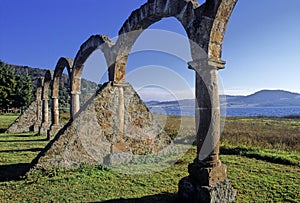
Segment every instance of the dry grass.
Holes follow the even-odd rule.
[[[300,119],[273,118],[247,118],[231,117],[226,119],[226,122],[224,130],[222,134],[221,141],[224,144],[228,144],[236,146],[241,145],[251,147],[257,147],[265,149],[273,149],[287,151],[293,151],[300,152]]]

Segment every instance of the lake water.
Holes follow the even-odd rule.
[[[294,106],[292,107],[289,106],[285,107],[251,107],[231,108],[221,109],[221,112],[222,116],[272,116],[281,117],[285,116],[296,115],[300,116],[300,106]],[[158,107],[150,107],[150,111],[154,113],[172,115],[193,116],[195,115],[194,108],[186,108],[188,107],[183,108],[169,107],[164,108]]]

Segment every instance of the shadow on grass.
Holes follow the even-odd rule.
[[[0,150],[0,153],[7,153],[22,152],[39,152],[44,148],[31,148],[29,149],[22,149],[8,150]]]
[[[8,128],[0,128],[0,133],[5,133],[7,129]]]
[[[44,139],[40,139],[28,140],[0,140],[0,144],[2,142],[3,143],[8,142],[6,143],[13,142],[36,142],[45,141],[49,140],[46,138],[42,138]]]
[[[22,176],[24,176],[27,171],[29,170],[30,164],[28,163],[20,163],[20,164],[2,165],[0,165],[0,182],[10,181],[15,180],[19,180],[23,179]]]
[[[226,155],[236,155],[243,156],[249,158],[255,158],[255,159],[264,161],[277,164],[289,165],[296,166],[300,166],[299,160],[288,158],[290,157],[286,157],[277,155],[264,154],[254,149],[241,147],[228,148],[224,147],[221,146],[220,151],[221,154]]]
[[[175,194],[167,193],[164,193],[160,194],[154,195],[142,197],[140,198],[122,199],[117,199],[104,201],[101,203],[180,203],[177,199],[177,195]]]
[[[24,137],[34,137],[38,136],[38,133],[34,134],[7,134],[6,137],[18,137],[16,138],[21,137],[21,138]]]

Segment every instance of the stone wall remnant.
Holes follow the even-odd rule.
[[[172,143],[168,135],[163,131],[161,127],[152,117],[152,115],[130,84],[123,85],[123,94],[119,90],[119,85],[112,82],[108,82],[84,105],[71,121],[61,129],[45,148],[33,161],[33,170],[45,170],[57,167],[68,168],[75,168],[84,163],[89,165],[94,164],[108,164],[113,163],[115,155],[122,156],[130,154],[131,156],[157,153]],[[120,129],[119,106],[122,97],[124,108],[123,129]]]

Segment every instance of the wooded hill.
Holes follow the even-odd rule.
[[[15,74],[16,75],[26,76],[27,75],[32,79],[33,85],[33,89],[31,92],[32,99],[35,98],[35,91],[37,86],[37,82],[39,77],[44,77],[45,74],[47,70],[46,69],[34,68],[26,66],[24,66],[8,64],[1,62],[2,63],[11,69]],[[70,87],[69,83],[69,79],[67,75],[65,74],[64,73],[60,79],[60,85],[59,94],[60,98],[59,100],[61,107],[61,109],[68,109],[70,97],[69,96]],[[82,106],[94,93],[95,93],[98,88],[98,84],[95,83],[85,79],[81,79],[81,91],[80,100]]]

